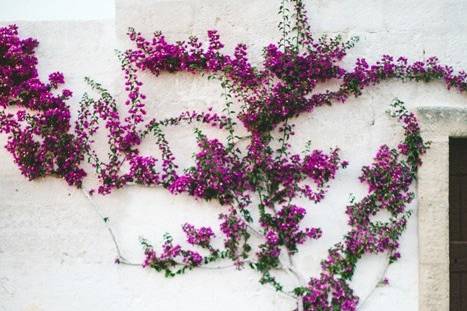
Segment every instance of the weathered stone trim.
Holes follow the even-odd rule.
[[[432,142],[431,148],[424,158],[424,163],[419,171],[418,190],[419,265],[419,311],[449,311],[449,305],[449,137],[458,137],[467,136],[467,108],[435,107],[419,107],[417,112],[422,128],[422,136],[427,140]]]

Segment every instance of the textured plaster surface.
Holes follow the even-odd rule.
[[[119,311],[170,310],[191,311],[226,310],[292,310],[295,303],[258,284],[256,274],[247,270],[239,272],[233,269],[196,271],[176,279],[167,280],[161,275],[137,268],[113,265],[115,254],[111,240],[90,204],[81,192],[70,188],[62,181],[50,178],[29,183],[19,174],[9,154],[3,148],[0,152],[0,311],[114,310]],[[74,111],[80,97],[87,88],[83,82],[83,76],[90,76],[112,89],[121,90],[121,73],[112,49],[128,47],[125,33],[129,25],[147,34],[160,29],[172,40],[184,39],[190,35],[198,35],[205,40],[207,29],[219,29],[228,51],[238,42],[249,44],[253,61],[259,62],[263,45],[278,40],[276,10],[280,1],[261,0],[216,1],[212,0],[158,1],[117,0],[115,21],[61,22],[18,22],[22,35],[37,37],[41,43],[38,52],[40,74],[45,78],[50,71],[62,70],[75,94],[71,104]],[[316,276],[327,249],[340,240],[348,228],[344,212],[350,193],[362,198],[367,190],[358,181],[361,166],[369,164],[380,144],[396,145],[402,133],[398,124],[384,113],[395,96],[408,103],[409,109],[429,118],[422,108],[439,107],[459,112],[466,107],[466,96],[445,90],[441,84],[421,84],[390,82],[367,90],[360,98],[330,107],[323,107],[298,118],[293,147],[298,153],[310,138],[315,148],[341,147],[343,157],[351,162],[349,167],[339,172],[326,199],[318,205],[308,204],[307,224],[321,227],[325,233],[322,239],[304,245],[296,259],[297,266],[306,276]],[[401,260],[388,268],[386,276],[391,285],[375,288],[386,266],[384,256],[369,256],[360,261],[352,285],[364,302],[360,310],[447,310],[447,197],[432,194],[448,190],[445,184],[447,151],[445,136],[437,136],[436,128],[450,128],[450,122],[422,122],[434,143],[420,177],[418,201],[423,208],[417,210],[417,201],[411,206],[416,210],[401,240]],[[438,55],[442,61],[467,69],[467,36],[463,31],[466,25],[467,2],[461,1],[310,0],[311,25],[317,33],[342,34],[345,39],[357,34],[361,39],[344,64],[351,66],[360,55],[374,61],[383,53],[406,55],[411,59],[420,59],[429,55]],[[138,244],[139,235],[157,243],[165,232],[172,232],[175,239],[182,239],[180,225],[187,221],[200,225],[215,225],[220,206],[183,196],[172,196],[163,190],[132,187],[94,200],[104,215],[109,216],[124,255],[133,261],[141,261],[142,251]],[[151,100],[149,112],[165,117],[189,109],[203,110],[211,106],[220,111],[222,104],[219,85],[190,74],[163,75],[156,79],[144,74],[145,90]],[[192,163],[191,155],[196,150],[191,127],[171,129],[167,134],[179,162],[184,166]],[[144,147],[147,154],[155,150],[149,141]],[[435,236],[426,228],[434,228],[439,234]],[[102,140],[98,147],[105,153],[105,146]],[[224,134],[210,131],[208,135],[219,136]],[[428,174],[434,174],[437,179],[431,181]],[[440,256],[429,256],[432,251]]]
[[[47,0],[43,1],[31,0],[17,0],[13,1],[5,0],[1,0],[2,10],[0,10],[0,20],[5,21],[21,19],[31,21],[58,20],[81,20],[106,19],[114,19],[114,0],[82,0],[78,1],[72,0]]]

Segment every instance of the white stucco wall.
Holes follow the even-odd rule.
[[[20,175],[9,154],[1,148],[0,153],[0,311],[114,310],[119,311],[172,310],[264,310],[289,311],[295,303],[277,295],[269,288],[259,284],[255,273],[248,270],[198,270],[181,277],[169,280],[158,274],[138,268],[114,265],[115,252],[109,235],[82,193],[66,186],[65,182],[51,178],[29,183]],[[83,82],[83,76],[90,76],[111,88],[119,89],[121,73],[112,49],[127,46],[125,34],[128,25],[148,34],[160,29],[171,39],[182,39],[194,34],[205,38],[207,29],[219,29],[228,51],[238,42],[248,43],[254,60],[259,62],[262,46],[279,38],[276,29],[278,0],[249,0],[221,1],[217,0],[147,1],[117,0],[115,20],[89,21],[19,21],[21,35],[35,37],[41,42],[38,51],[40,73],[45,79],[49,72],[59,70],[64,72],[68,86],[76,94],[71,102],[75,109],[80,96],[87,88]],[[370,163],[378,146],[383,143],[396,144],[400,138],[400,127],[384,113],[394,97],[399,97],[413,110],[420,106],[466,107],[467,97],[445,90],[441,83],[428,85],[396,82],[388,82],[364,92],[364,96],[330,107],[323,107],[298,119],[293,145],[298,152],[310,138],[314,148],[341,147],[343,158],[350,160],[349,168],[339,172],[326,199],[318,205],[309,205],[308,223],[322,228],[325,234],[320,240],[307,243],[296,258],[300,271],[309,276],[318,275],[320,262],[329,247],[340,240],[347,229],[344,210],[351,192],[362,198],[366,190],[358,181],[361,166]],[[360,35],[360,41],[344,62],[349,66],[361,55],[374,62],[383,53],[408,56],[412,60],[437,54],[443,62],[467,69],[467,40],[466,27],[467,1],[404,0],[309,0],[311,23],[316,33],[340,33],[345,37]],[[163,233],[171,231],[176,239],[183,240],[180,227],[186,220],[198,225],[215,225],[219,207],[214,204],[195,201],[190,197],[169,195],[165,190],[131,187],[104,197],[96,198],[96,203],[110,219],[125,256],[134,261],[141,260],[142,251],[138,243],[139,235],[158,243]],[[415,211],[401,240],[401,260],[389,268],[386,275],[391,285],[373,290],[385,267],[384,256],[367,257],[359,263],[353,284],[357,294],[363,299],[372,293],[360,310],[369,311],[418,310],[418,258],[417,215]],[[188,108],[202,110],[209,106],[220,107],[219,89],[216,84],[191,74],[163,75],[156,80],[146,76],[145,90],[153,101],[150,111],[163,117],[173,115]],[[170,129],[168,136],[181,163],[190,164],[195,145],[191,128]],[[0,145],[4,144],[5,138],[0,136]]]
[[[19,20],[37,21],[60,20],[83,20],[106,19],[113,19],[115,15],[115,6],[113,0],[101,0],[97,1],[91,0],[81,0],[79,1],[69,0],[0,0],[0,5],[2,9],[0,11],[0,20],[4,21]]]

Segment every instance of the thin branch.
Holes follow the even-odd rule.
[[[300,296],[298,296],[297,299],[297,311],[304,311],[303,298]]]
[[[116,263],[123,265],[134,266],[144,267],[142,266],[144,265],[137,263],[129,262],[120,258]]]
[[[247,227],[251,232],[255,234],[259,237],[264,238],[264,235],[259,232],[259,231],[249,224],[250,223],[245,222]]]
[[[296,300],[297,298],[297,296],[291,292],[280,291],[276,292],[286,298],[293,299],[291,300]]]
[[[82,192],[91,205],[98,216],[103,222],[112,239],[117,255],[115,262],[119,264],[130,266],[136,266],[143,267],[143,265],[139,263],[135,263],[128,260],[123,256],[115,235],[109,223],[109,218],[103,216],[98,207],[92,199],[91,195],[90,195],[88,190],[81,188]],[[204,265],[196,267],[197,268],[209,270],[215,270],[226,269],[236,267],[236,264],[228,264],[230,265],[216,266]],[[179,262],[175,264],[182,266],[186,266],[186,264]]]
[[[186,264],[182,262],[175,262],[175,265],[178,266],[186,267],[190,267],[207,270],[220,270],[224,269],[233,268],[237,266],[234,264],[230,264],[222,266],[212,266],[208,264],[194,267]],[[119,260],[118,263],[119,264],[131,266],[137,266],[144,267],[143,264],[135,263],[124,260]]]
[[[297,270],[293,261],[292,255],[289,251],[288,256],[289,263],[287,267],[286,265],[286,269],[296,278],[298,283],[299,283],[299,286],[303,286],[306,284],[304,276]]]
[[[250,231],[256,235],[261,238],[264,238],[264,235],[258,230],[251,225],[245,218],[241,212],[240,211],[240,215],[243,219],[244,220],[247,227]],[[241,204],[236,196],[233,193],[233,197],[238,206],[238,209],[240,209]],[[234,210],[235,208],[235,207],[232,203],[231,206]]]
[[[388,262],[385,267],[380,277],[376,283],[374,287],[367,296],[363,299],[362,299],[360,304],[359,305],[359,309],[360,309],[368,302],[370,297],[374,294],[376,290],[384,280],[388,270],[390,264]]]
[[[305,286],[306,284],[305,279],[301,273],[295,268],[295,264],[294,264],[292,255],[289,251],[288,254],[289,266],[287,267],[287,271],[291,274],[297,279],[298,285],[299,286]],[[296,296],[297,304],[297,311],[304,311],[303,300],[302,296],[298,295]]]
[[[98,207],[94,202],[91,197],[91,196],[87,190],[83,187],[84,188],[81,188],[82,192],[85,196],[88,201],[94,209],[96,213],[100,218],[103,222],[112,239],[117,255],[117,260],[120,262],[124,262],[133,265],[133,264],[128,263],[128,261],[122,255],[115,235],[112,229],[109,224],[109,218],[103,216]]]

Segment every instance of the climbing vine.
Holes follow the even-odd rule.
[[[263,52],[264,62],[256,67],[248,60],[246,44],[237,45],[232,55],[225,54],[219,34],[215,30],[208,31],[208,45],[203,44],[197,37],[171,44],[159,31],[149,40],[133,29],[127,32],[134,48],[118,53],[125,82],[125,110],[103,85],[89,78],[87,82],[97,98],[85,93],[81,101],[77,120],[73,125],[67,100],[73,95],[67,88],[58,95],[58,89],[65,81],[62,73],[52,73],[47,84],[39,80],[34,51],[39,42],[31,38],[20,39],[16,25],[0,28],[0,132],[8,136],[6,148],[12,155],[22,174],[31,179],[52,175],[65,179],[69,185],[81,188],[86,174],[83,163],[88,160],[99,179],[99,187],[85,193],[90,197],[96,192],[106,194],[131,184],[165,188],[173,194],[186,194],[202,200],[218,201],[222,206],[219,216],[219,236],[209,227],[186,223],[181,226],[190,247],[183,247],[167,233],[161,246],[155,246],[145,239],[141,241],[145,256],[140,265],[171,277],[220,261],[230,261],[239,269],[253,269],[259,273],[259,281],[296,300],[298,310],[356,310],[359,300],[350,286],[357,262],[366,254],[387,253],[389,264],[400,258],[399,241],[412,211],[406,207],[415,197],[410,188],[429,145],[422,139],[416,117],[398,99],[391,104],[391,114],[402,126],[405,136],[398,146],[380,146],[371,164],[362,168],[360,181],[368,186],[368,194],[359,201],[353,198],[345,210],[350,228],[341,241],[329,249],[328,256],[322,260],[320,275],[304,277],[294,266],[293,258],[302,244],[321,238],[321,228],[304,227],[302,223],[309,208],[296,204],[297,198],[305,198],[312,204],[319,203],[325,196],[338,171],[349,164],[341,158],[339,149],[313,150],[310,143],[301,154],[292,153],[289,142],[294,133],[294,118],[320,106],[345,101],[352,96],[359,96],[365,88],[389,79],[423,82],[443,80],[447,87],[463,92],[467,89],[467,74],[440,64],[436,58],[410,63],[403,57],[396,58],[386,55],[371,66],[361,57],[351,71],[338,65],[356,42],[356,37],[346,42],[339,37],[313,37],[303,0],[282,0],[279,8],[281,40],[265,47]],[[142,83],[138,76],[141,71],[150,72],[156,77],[163,73],[185,72],[203,75],[218,82],[223,90],[224,106],[222,113],[189,111],[164,119],[146,113],[147,98],[141,91]],[[203,124],[227,132],[226,140],[212,139],[197,127],[194,132],[198,147],[193,167],[180,168],[165,134],[165,129],[183,124]],[[108,157],[100,157],[95,150],[94,137],[99,130],[107,133]],[[160,156],[144,155],[140,149],[143,140],[153,136]],[[275,277],[278,270],[287,272],[297,280],[295,288],[287,288]],[[317,86],[330,81],[339,83],[336,90],[317,91]],[[374,221],[373,216],[384,210],[390,214],[388,221]],[[117,245],[117,263],[130,264],[121,254]],[[214,239],[222,239],[223,247],[215,247]]]

